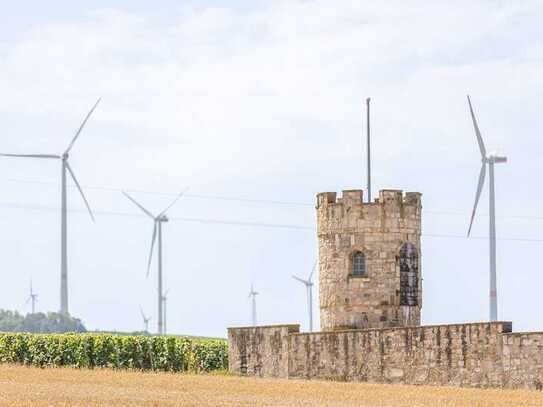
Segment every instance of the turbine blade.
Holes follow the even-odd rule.
[[[318,260],[316,260],[313,267],[312,271],[308,279],[309,284],[310,283],[312,282],[312,278],[316,270],[316,268],[318,264]]]
[[[73,147],[80,134],[87,122],[93,112],[99,103],[101,99],[100,97],[95,104],[89,112],[80,126],[74,137],[65,152],[65,155],[69,153]]]
[[[28,158],[57,159],[61,159],[62,157],[58,155],[42,154],[10,154],[0,153],[0,156],[7,157],[24,158]]]
[[[143,319],[145,320],[147,319],[141,306],[140,307],[140,312]]]
[[[71,176],[79,191],[88,210],[90,216],[93,222],[95,222],[95,218],[93,214],[89,204],[77,179],[72,169],[67,160],[66,161],[66,166]]]
[[[30,297],[26,300],[25,304],[29,304],[28,303],[31,299],[31,297]]]
[[[157,225],[156,221],[155,221],[152,239],[149,257],[148,264],[148,268],[147,272],[146,277],[148,277],[150,273],[150,269],[153,255],[154,247],[156,241],[157,233]]]
[[[487,155],[485,146],[478,126],[472,106],[471,101],[469,95],[467,97],[470,111],[478,143],[482,158],[485,159]]]
[[[146,214],[153,219],[155,219],[155,216],[150,212],[146,209],[139,203],[127,193],[124,190],[122,193],[137,206]]]
[[[298,281],[307,285],[308,283],[307,281],[294,275],[292,275],[292,278]]]
[[[165,208],[158,216],[159,217],[165,214],[186,192],[188,189],[188,187],[187,187],[179,194],[177,196],[170,205]]]
[[[468,232],[468,236],[470,236],[470,234],[472,227],[477,207],[484,184],[486,172],[486,164],[487,163],[483,162],[480,172],[479,179],[477,187],[475,201],[472,213],[469,227]]]

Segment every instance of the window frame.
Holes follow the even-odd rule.
[[[368,278],[368,273],[366,261],[366,257],[365,253],[361,250],[356,250],[351,253],[350,258],[350,264],[349,277],[354,278]],[[361,259],[362,270],[362,274],[355,274],[355,267],[360,265],[360,261],[357,261],[357,258]],[[357,268],[356,270],[358,270],[361,268]]]
[[[420,303],[419,294],[420,296],[420,256],[419,251],[416,245],[410,242],[405,242],[400,246],[398,258],[398,266],[400,274],[400,279],[399,302],[400,306],[418,307]]]

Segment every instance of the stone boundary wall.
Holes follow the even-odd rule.
[[[299,333],[299,325],[283,325],[247,328],[228,328],[229,346],[229,368],[231,372],[248,376],[347,381],[425,385],[441,385],[469,387],[543,390],[543,332],[523,333],[512,333],[512,324],[507,322],[465,324],[308,333]]]
[[[264,326],[254,327],[232,328],[228,328],[229,358],[229,371],[244,375],[263,377],[277,377],[288,378],[288,338],[290,334],[299,332],[300,325],[276,325],[274,326]]]
[[[503,387],[512,389],[521,388],[535,390],[543,390],[543,332],[534,332],[532,333],[511,333],[503,335],[503,360],[504,380]]]
[[[468,387],[503,387],[502,355],[503,343],[502,333],[511,332],[511,323],[505,322],[485,323],[346,331],[305,334],[294,334],[289,336],[289,378],[316,379],[426,385],[448,385]]]

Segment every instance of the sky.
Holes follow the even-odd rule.
[[[168,332],[225,337],[227,327],[248,325],[252,314],[248,294],[252,283],[260,294],[257,303],[259,324],[300,323],[307,330],[305,288],[290,276],[308,276],[316,259],[315,194],[322,192],[365,187],[365,98],[372,97],[373,190],[391,188],[423,193],[422,272],[423,276],[423,324],[485,321],[488,317],[488,184],[484,189],[471,239],[466,236],[481,161],[465,96],[470,94],[488,150],[507,155],[509,162],[496,167],[499,319],[513,321],[514,331],[541,331],[543,276],[538,252],[543,249],[543,196],[538,179],[543,170],[540,111],[543,92],[543,5],[538,1],[379,2],[339,1],[200,1],[196,2],[92,1],[11,2],[0,0],[0,153],[63,153],[92,104],[103,98],[71,153],[70,162],[97,217],[93,224],[72,182],[69,189],[69,271],[70,311],[92,329],[132,331],[143,328],[139,307],[152,316],[151,329],[156,330],[156,262],[146,278],[146,268],[153,224],[120,191],[128,190],[152,212],[159,212],[186,186],[190,190],[169,212],[171,220],[164,228],[164,277],[168,295]],[[60,239],[60,165],[55,161],[0,159],[0,232],[1,262],[0,308],[30,312],[27,301],[30,279],[39,295],[38,311],[59,309]]]

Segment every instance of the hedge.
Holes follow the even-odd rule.
[[[101,367],[176,372],[207,372],[226,369],[228,365],[227,341],[217,340],[189,339],[180,337],[168,336],[120,336],[108,334],[38,334],[16,333],[0,333],[0,363],[15,363],[38,367],[59,366],[69,366],[81,368]]]

